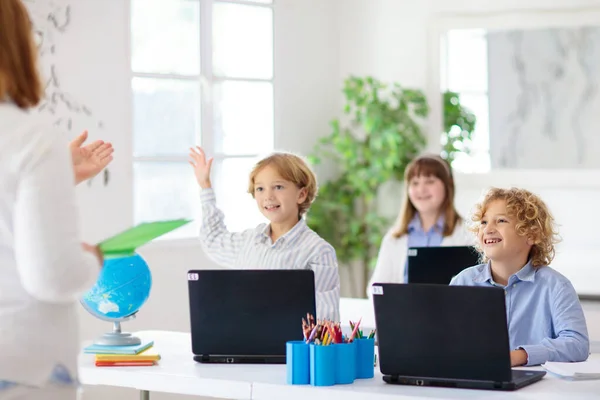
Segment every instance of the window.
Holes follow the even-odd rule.
[[[491,162],[489,148],[489,100],[488,95],[487,40],[485,30],[452,30],[447,33],[445,45],[442,56],[446,64],[442,71],[443,90],[449,90],[460,94],[461,104],[477,116],[476,128],[473,133],[470,154],[460,153],[455,159],[452,165],[455,170],[462,172],[490,172]]]
[[[200,144],[214,159],[211,176],[219,207],[224,211],[228,228],[235,231],[250,227],[263,220],[247,191],[248,174],[260,155],[272,151],[274,143],[273,68],[273,0],[131,0],[131,55],[133,106],[133,153],[134,215],[135,222],[177,218],[191,218],[196,221],[164,237],[172,238],[195,237],[198,231],[200,214],[199,191],[193,172],[188,162],[189,147]]]

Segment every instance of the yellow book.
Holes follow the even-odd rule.
[[[112,362],[119,362],[142,361],[157,361],[161,359],[160,355],[152,349],[149,349],[145,351],[138,354],[130,355],[132,354],[95,354],[95,361]]]

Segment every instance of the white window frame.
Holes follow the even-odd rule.
[[[273,91],[275,86],[275,31],[275,0],[270,3],[264,3],[247,0],[188,0],[199,2],[200,68],[197,74],[159,73],[152,73],[136,72],[130,62],[131,77],[130,82],[131,86],[135,78],[148,78],[160,80],[173,80],[196,81],[200,86],[200,132],[196,132],[196,143],[204,149],[207,155],[214,158],[213,173],[216,165],[226,159],[256,158],[261,155],[256,153],[234,154],[226,154],[215,150],[219,147],[213,138],[214,126],[213,87],[218,83],[226,81],[255,82],[263,82],[270,83]],[[212,51],[213,47],[213,3],[226,3],[257,7],[270,8],[272,12],[272,31],[273,44],[272,75],[269,79],[232,77],[214,74]],[[187,163],[189,158],[187,154],[187,149],[182,149],[182,155],[142,156],[132,154],[132,166],[138,163],[153,163],[158,162]],[[273,145],[275,142],[275,136],[276,117],[273,111]],[[133,204],[133,217],[135,220],[135,204]],[[178,240],[185,240],[190,238],[186,237]],[[133,121],[131,127],[133,132],[134,128]],[[246,174],[250,171],[241,171]],[[190,169],[190,174],[194,173]],[[132,199],[135,199],[135,193]]]

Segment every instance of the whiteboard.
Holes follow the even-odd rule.
[[[89,130],[89,141],[100,139],[112,142],[115,148],[114,160],[105,171],[86,183],[79,185],[78,192],[84,237],[87,241],[97,241],[129,226],[132,222],[131,96],[129,42],[129,1],[65,0],[24,0],[32,18],[40,59],[40,67],[46,86],[45,97],[35,111],[64,135],[65,145],[83,130]]]

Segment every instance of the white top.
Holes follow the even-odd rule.
[[[373,282],[384,283],[403,283],[404,271],[406,267],[407,254],[408,250],[408,235],[406,234],[398,238],[392,236],[391,229],[384,237],[381,244],[375,269],[367,287],[367,295],[371,297],[370,289]],[[440,246],[466,246],[473,245],[475,240],[474,234],[469,231],[464,223],[458,223],[450,236],[444,236]]]
[[[74,177],[67,143],[55,132],[40,124],[39,119],[10,103],[0,103],[0,375],[0,379],[33,385],[43,385],[48,379],[55,364],[62,364],[76,376],[76,363],[78,351],[78,339],[77,300],[81,293],[93,284],[99,270],[98,260],[92,255],[82,250],[78,224]]]
[[[156,349],[162,357],[157,366],[148,367],[94,367],[94,355],[81,353],[80,358],[80,381],[86,385],[101,385],[132,388],[147,391],[242,400],[304,400],[308,399],[323,400],[339,399],[360,400],[385,400],[412,399],[421,400],[456,399],[505,399],[532,400],[597,399],[600,392],[600,381],[568,382],[547,374],[541,381],[514,392],[393,385],[384,383],[378,366],[375,370],[375,378],[355,380],[354,384],[325,387],[315,387],[307,385],[286,385],[286,365],[221,364],[201,364],[193,361],[189,333],[155,331],[135,332],[136,336],[154,340]],[[518,369],[542,370],[541,366]],[[590,359],[598,359],[599,354],[593,354]]]
[[[309,269],[314,270],[317,314],[317,318],[322,319],[327,318],[339,322],[340,281],[336,254],[334,248],[306,225],[302,218],[292,229],[273,243],[269,237],[270,229],[269,224],[260,224],[255,228],[236,233],[229,232],[225,226],[223,213],[217,208],[214,191],[210,188],[201,190],[202,218],[200,237],[203,249],[212,260],[225,267],[243,269]]]

